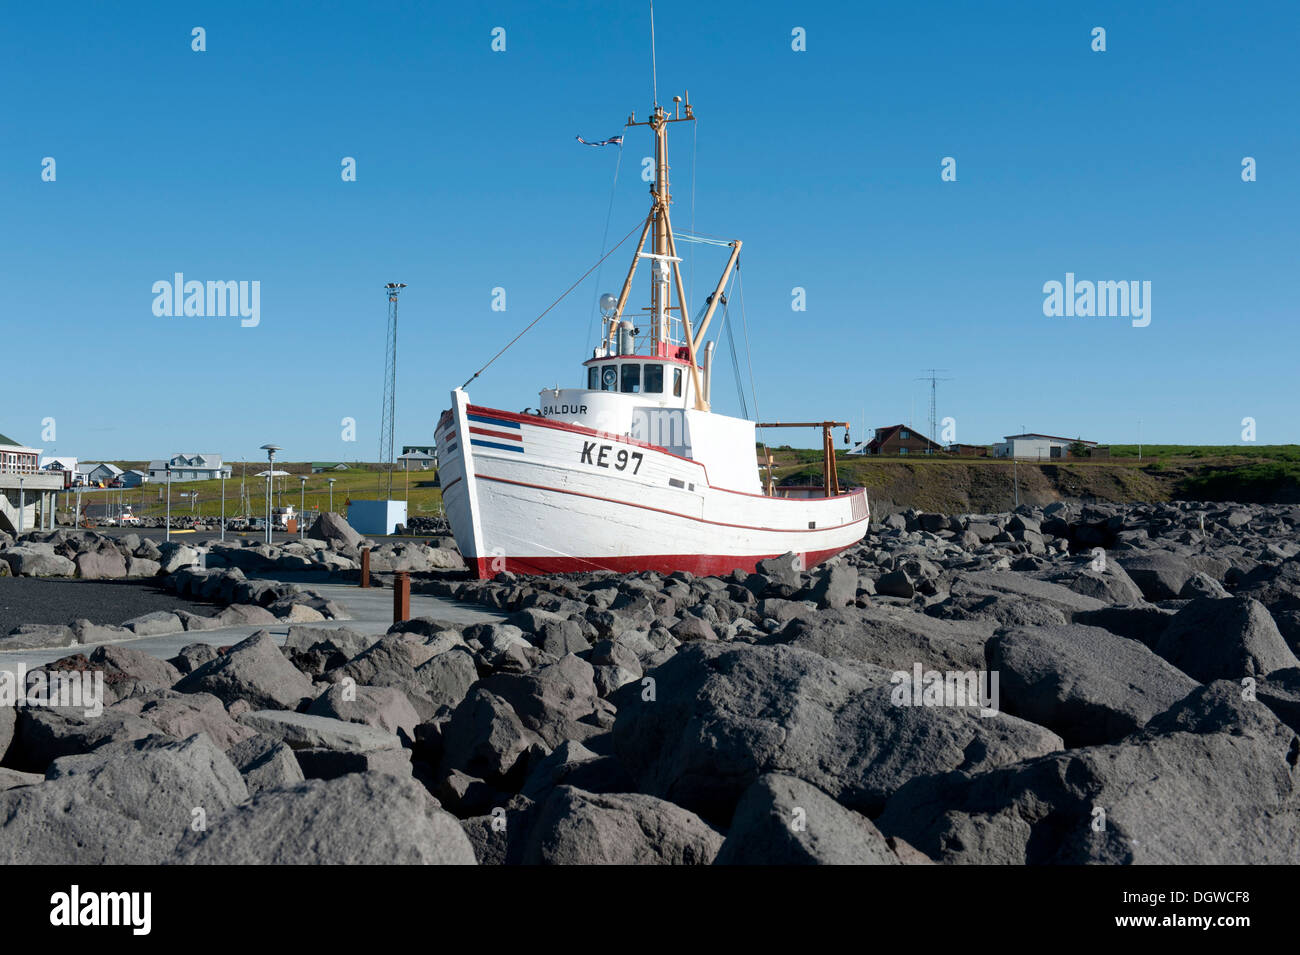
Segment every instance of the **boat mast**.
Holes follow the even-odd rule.
[[[653,266],[651,293],[651,354],[657,357],[670,357],[671,310],[675,307],[679,312],[691,369],[696,409],[708,410],[701,385],[696,354],[697,346],[691,326],[668,208],[671,203],[667,154],[667,128],[670,123],[696,120],[686,92],[685,97],[674,97],[675,108],[671,115],[656,102],[649,120],[637,122],[634,115],[629,116],[626,127],[649,126],[655,134],[655,180],[651,188],[652,209],[608,327],[606,345],[611,350],[617,339],[617,331],[630,291],[637,264],[641,258],[651,259]],[[646,234],[653,234],[652,252],[643,252]],[[674,286],[677,292],[678,306],[670,304]]]

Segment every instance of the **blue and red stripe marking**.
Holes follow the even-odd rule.
[[[520,423],[481,414],[470,413],[466,416],[471,423],[469,428],[470,434],[482,437],[471,437],[470,442],[472,446],[489,448],[520,453],[524,453]]]

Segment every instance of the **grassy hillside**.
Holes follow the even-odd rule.
[[[1113,501],[1200,500],[1300,503],[1300,446],[1199,446],[1143,445],[1141,462],[1135,446],[1115,445],[1110,460],[1083,459],[1044,464],[985,458],[936,456],[872,457],[836,455],[841,484],[868,487],[875,513],[885,514],[911,507],[948,513],[1002,511],[1015,506],[1017,483],[1020,502],[1040,505],[1067,498]],[[329,507],[328,478],[335,478],[334,507],[342,512],[346,500],[382,498],[379,471],[375,465],[351,464],[349,470],[312,475],[309,463],[276,464],[291,476],[277,479],[276,502],[300,506],[300,476],[307,476],[306,509]],[[393,476],[393,498],[408,500],[410,516],[440,514],[441,494],[432,471],[397,472]],[[822,484],[820,449],[772,448],[777,483]],[[221,512],[220,481],[172,482],[173,514],[191,514],[191,504],[181,493],[198,491],[197,513],[213,517]],[[163,513],[160,484],[119,492],[142,515]],[[263,513],[265,480],[253,476],[266,465],[249,463],[246,482],[254,516]],[[241,464],[235,463],[234,477],[226,482],[226,514],[231,517],[239,512]],[[123,468],[140,466],[142,462],[114,462]]]
[[[877,457],[836,455],[841,484],[867,486],[880,514],[912,507],[946,512],[1006,510],[1015,504],[1017,481],[1021,503],[1043,504],[1069,497],[1105,501],[1201,500],[1300,503],[1300,446],[1143,446],[1140,462],[1135,446],[1112,446],[1112,459],[1071,459],[1054,463],[1012,462],[1002,459],[938,456]],[[773,450],[777,483],[822,484],[821,451],[782,448]]]

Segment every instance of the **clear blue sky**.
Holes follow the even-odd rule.
[[[408,282],[401,304],[397,444],[428,442],[449,393],[598,259],[618,151],[575,143],[619,134],[629,111],[643,119],[652,103],[646,3],[94,3],[10,5],[0,35],[0,292],[6,384],[0,432],[57,454],[136,460],[196,449],[244,459],[274,441],[289,460],[377,457],[387,280]],[[857,430],[928,417],[923,368],[945,368],[938,415],[956,418],[958,440],[984,443],[1024,429],[1115,442],[1145,442],[1238,443],[1243,416],[1257,419],[1259,443],[1300,442],[1296,273],[1300,208],[1299,3],[701,3],[661,0],[656,6],[660,100],[689,87],[699,126],[676,125],[670,145],[677,228],[690,227],[693,170],[697,230],[745,240],[742,270],[761,414],[768,418],[851,417]],[[472,386],[472,401],[513,410],[535,405],[540,386],[580,384],[596,292],[617,287],[628,259],[620,252]],[[155,317],[151,285],[178,272],[190,279],[260,281],[261,325],[243,329],[237,319]],[[1152,320],[1044,317],[1042,284],[1078,278],[1152,282]],[[645,128],[628,131],[609,235],[622,237],[648,208],[639,160],[653,149]],[[697,300],[723,264],[723,251],[706,247],[694,260]],[[714,389],[716,410],[738,411],[727,358]],[[1259,181],[1241,182],[1242,157],[1256,157]],[[807,312],[791,312],[792,287],[807,289]],[[356,157],[358,181],[341,181],[342,157]],[[944,156],[957,159],[957,182],[939,180]],[[1092,27],[1107,29],[1107,52],[1090,50]],[[357,443],[340,440],[344,416],[357,419]],[[56,158],[57,182],[40,181],[44,156]],[[191,51],[192,27],[205,27],[207,52]],[[807,29],[807,52],[791,51],[793,27]],[[41,441],[42,418],[56,418],[57,441]],[[506,52],[490,50],[495,26],[506,28]],[[505,313],[490,310],[496,286],[508,291]]]

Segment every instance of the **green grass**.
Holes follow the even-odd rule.
[[[1300,462],[1300,445],[1263,445],[1242,444],[1211,446],[1155,445],[1141,445],[1142,459],[1166,460],[1171,459],[1209,460],[1218,459],[1245,459]],[[1139,445],[1111,445],[1111,458],[1137,458]]]
[[[306,477],[305,511],[327,510],[330,502],[328,479],[334,478],[333,499],[335,511],[346,512],[346,500],[380,499],[386,495],[380,486],[380,470],[374,465],[350,465],[350,470],[311,474],[309,463],[276,463],[276,469],[290,472],[290,477],[276,478],[275,507],[282,503],[299,509],[302,496],[300,476]],[[398,469],[393,472],[392,497],[397,500],[408,500],[408,516],[437,516],[440,512],[441,488],[420,485],[435,481],[435,471],[412,471],[408,474]],[[221,480],[171,482],[172,515],[181,517],[192,513],[215,518],[221,513]],[[152,482],[140,488],[108,491],[110,501],[116,502],[120,497],[140,516],[161,516],[165,510],[165,482]],[[246,483],[253,517],[264,514],[266,479],[253,476],[266,468],[265,462],[248,463]],[[241,462],[235,462],[232,477],[225,482],[226,517],[239,516]],[[83,493],[83,503],[97,503],[105,491],[88,490]],[[198,492],[197,509],[192,509],[189,499],[179,495],[189,492]]]

